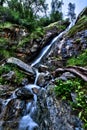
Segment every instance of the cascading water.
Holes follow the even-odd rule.
[[[33,116],[34,116],[37,110],[37,105],[36,107],[37,99],[37,95],[33,93],[35,92],[32,91],[33,88],[35,88],[39,89],[39,86],[36,85],[38,77],[39,74],[37,70],[36,69],[36,74],[35,83],[34,84],[26,85],[25,88],[30,90],[34,97],[33,101],[28,102],[26,105],[25,115],[23,116],[19,124],[19,130],[33,130],[37,128],[38,128],[38,124],[33,120]]]
[[[39,55],[36,59],[31,65],[32,67],[40,63],[41,61],[44,57],[50,50],[53,45],[61,38],[62,38],[63,35],[75,24],[75,21],[71,22],[71,24],[69,25],[70,26],[66,28],[66,30],[62,32],[52,40],[50,44],[44,47],[41,51]]]
[[[38,77],[40,73],[39,73],[37,69],[35,70],[36,72],[36,76],[34,84],[25,86],[25,88],[29,89],[34,96],[34,100],[30,102],[29,101],[26,105],[26,110],[24,111],[26,111],[24,116],[22,118],[19,125],[19,130],[34,130],[35,128],[38,129],[38,124],[34,121],[32,117],[33,117],[33,116],[37,110],[37,105],[36,107],[37,99],[37,95],[33,93],[32,88],[35,88],[33,87],[38,88],[40,87],[36,85],[37,83]],[[48,50],[49,52],[53,44],[54,44],[69,30],[72,26],[72,22],[69,27],[64,31],[54,38],[50,44],[43,48],[40,54],[36,59],[31,65],[32,67],[40,63],[40,62],[48,52]]]

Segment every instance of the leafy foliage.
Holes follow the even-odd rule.
[[[59,20],[62,19],[62,10],[61,12],[62,8],[63,2],[58,0],[52,0],[51,5],[51,12],[50,16],[51,22],[54,22]]]
[[[68,100],[72,106],[74,112],[75,110],[76,112],[79,117],[80,118],[81,118],[84,123],[84,128],[87,128],[87,93],[86,89],[87,85],[87,82],[84,82],[83,80],[76,78],[78,79],[73,80],[69,80],[65,81],[59,80],[56,81],[56,85],[54,89],[54,91],[56,94],[57,98],[59,97],[63,99],[64,100],[68,99]],[[77,101],[73,102],[71,100],[71,92],[75,93],[77,95],[75,100]]]
[[[57,19],[57,21],[61,19],[62,19],[62,10],[61,12],[59,11],[62,6],[62,2],[61,2],[58,0],[56,2],[54,7],[52,6],[53,9],[51,9],[56,11],[52,11],[52,12],[48,17],[47,14],[48,5],[46,4],[46,0],[36,0],[38,1],[31,0],[33,1],[29,0],[20,1],[18,0],[13,0],[9,1],[1,0],[0,12],[0,16],[3,21],[3,22],[8,21],[12,23],[19,24],[23,26],[27,27],[27,28],[30,32],[34,32],[32,31],[34,30],[39,26],[46,26],[52,22],[56,21]],[[9,7],[3,7],[3,5],[6,1],[8,6]],[[41,17],[40,14],[43,14]]]
[[[56,94],[56,96],[62,97],[63,95],[63,99],[65,96],[65,98],[69,98],[70,97],[70,93],[75,90],[75,88],[80,84],[78,82],[70,80],[65,81],[59,80],[56,81],[56,85],[54,89],[54,90]]]

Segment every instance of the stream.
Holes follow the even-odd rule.
[[[73,115],[72,117],[70,113],[71,110],[69,106],[64,102],[65,103],[57,102],[57,99],[56,101],[55,96],[51,91],[53,88],[52,84],[48,83],[44,88],[40,86],[37,85],[38,79],[38,77],[40,76],[40,72],[39,74],[38,69],[35,69],[36,75],[35,80],[33,84],[28,84],[24,86],[22,90],[18,89],[16,89],[12,95],[7,100],[3,101],[3,107],[6,107],[6,110],[9,103],[13,101],[13,105],[14,104],[14,100],[21,97],[21,95],[25,98],[27,97],[26,101],[23,100],[21,103],[22,108],[23,107],[21,114],[22,115],[19,119],[19,121],[18,128],[7,129],[6,127],[5,128],[1,125],[4,123],[0,122],[0,130],[84,130],[81,127],[81,123],[78,118]],[[32,62],[31,66],[34,67],[39,65],[39,64],[43,59],[50,51],[53,45],[73,26],[72,22],[68,28],[53,39],[50,44],[45,47],[41,50],[41,52],[34,62]],[[33,89],[37,89],[35,90],[40,91],[38,93],[33,91]],[[20,105],[17,105],[16,109],[20,109]],[[29,96],[34,98],[29,100],[28,98]],[[30,95],[26,96],[26,94],[27,93]],[[14,108],[14,112],[15,114],[15,110]],[[49,89],[48,87],[49,84]],[[45,73],[44,74],[45,76]],[[19,103],[19,100],[18,101]],[[19,111],[18,112],[19,114]]]

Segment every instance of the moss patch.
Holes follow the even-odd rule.
[[[64,30],[66,27],[67,26],[60,23],[62,22],[59,21],[57,22],[51,23],[51,24],[45,27],[44,28],[45,31],[49,31],[55,28],[59,30],[57,31]]]
[[[4,79],[2,76],[0,76],[0,84],[8,84],[12,82],[12,83],[16,83],[17,85],[21,83],[22,81],[27,75],[26,75],[19,69],[18,69],[16,65],[14,65],[10,64],[10,65],[7,64],[3,66],[0,66],[0,75],[2,75],[10,72],[10,71],[14,71],[15,75],[14,75],[13,79],[10,80],[12,81]]]
[[[75,66],[73,65],[82,66],[87,66],[87,48],[84,52],[79,55],[77,55],[79,56],[75,58],[75,57],[70,58],[67,62],[67,65]]]
[[[75,26],[72,27],[69,31],[67,35],[70,37],[74,36],[76,33],[81,31],[87,29],[87,16],[83,15],[85,16],[81,17],[75,25]]]
[[[11,28],[12,26],[13,25],[9,22],[3,22],[5,23],[1,22],[0,25],[1,30],[2,29],[7,28]]]

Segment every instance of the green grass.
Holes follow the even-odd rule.
[[[31,39],[39,38],[40,37],[44,36],[44,29],[40,27],[37,27],[39,28],[35,28],[37,29],[31,33],[30,38]]]
[[[12,26],[13,25],[9,22],[3,22],[5,23],[0,23],[0,28],[4,29],[5,28],[11,28]]]
[[[75,57],[70,58],[67,62],[67,67],[68,65],[75,66],[73,65],[82,66],[87,66],[87,48],[86,50],[75,58]]]
[[[0,49],[0,53],[3,57],[7,58],[10,57],[10,52],[7,50],[3,50],[5,49],[1,50]]]
[[[44,36],[44,29],[40,27],[39,27],[35,29],[29,36],[25,37],[19,41],[18,47],[20,47],[24,45],[25,44],[30,43],[31,40],[38,39]]]
[[[56,85],[54,89],[55,92],[57,97],[61,97],[63,100],[65,98],[66,99],[70,97],[70,93],[76,90],[74,89],[80,84],[78,82],[70,80],[65,81],[59,80],[57,80],[56,83]]]
[[[17,85],[21,83],[22,81],[26,76],[23,72],[16,67],[16,65],[11,65],[13,64],[7,65],[9,64],[2,66],[0,66],[0,75],[1,75],[11,72],[9,71],[14,71],[15,75],[13,79],[10,79],[13,81],[6,81],[6,79],[4,79],[4,78],[0,76],[0,84],[7,84],[11,82],[18,84]]]

